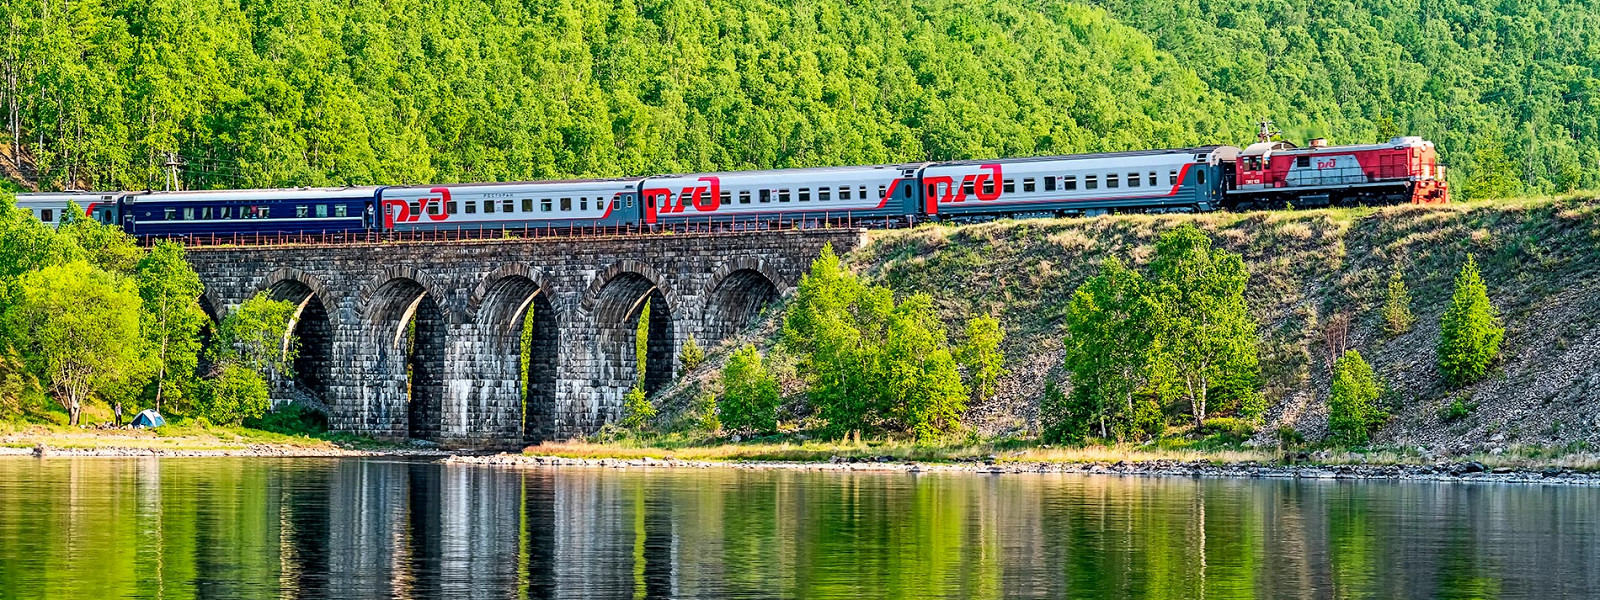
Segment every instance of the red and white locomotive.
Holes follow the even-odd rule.
[[[1258,141],[1237,154],[1231,181],[1227,185],[1227,208],[1249,209],[1332,206],[1359,204],[1440,204],[1448,202],[1449,192],[1443,167],[1439,165],[1434,144],[1419,137],[1395,137],[1384,143],[1329,147],[1324,139],[1312,139],[1307,148],[1297,148],[1287,142],[1270,140],[1276,134],[1270,122],[1262,122]]]

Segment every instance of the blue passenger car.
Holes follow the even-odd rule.
[[[318,188],[157,192],[126,195],[123,204],[123,229],[134,236],[185,237],[248,235],[330,235],[365,232],[372,215],[373,200],[381,187],[346,187],[342,188]]]

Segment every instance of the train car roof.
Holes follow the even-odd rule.
[[[130,199],[133,203],[155,201],[181,202],[212,201],[281,200],[304,199],[308,200],[350,198],[365,196],[370,197],[382,188],[376,186],[352,186],[346,187],[292,188],[228,190],[200,190],[161,192],[144,192],[130,195]]]
[[[578,185],[604,183],[636,183],[646,178],[642,176],[636,177],[600,178],[585,178],[581,179],[493,182],[437,183],[400,186],[387,186],[385,190],[391,189],[402,190],[424,190],[437,187],[464,188],[487,187]]]
[[[1010,158],[975,159],[956,161],[943,161],[934,163],[934,166],[964,166],[1003,163],[1009,164],[1066,160],[1077,160],[1182,154],[1210,154],[1221,149],[1232,148],[1225,145],[1201,146],[1200,147],[1091,153]]]

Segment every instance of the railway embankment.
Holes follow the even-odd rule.
[[[972,313],[997,315],[1008,333],[1003,348],[1009,370],[994,398],[972,404],[963,420],[970,429],[985,437],[1027,434],[1037,427],[1039,404],[1047,380],[1063,381],[1063,318],[1073,292],[1108,256],[1143,265],[1153,254],[1157,236],[1182,222],[1196,223],[1221,248],[1241,254],[1251,271],[1247,294],[1260,334],[1260,390],[1269,407],[1248,446],[1274,446],[1286,438],[1315,445],[1326,438],[1331,363],[1343,349],[1357,349],[1369,360],[1387,388],[1380,401],[1392,417],[1374,436],[1375,445],[1421,457],[1582,454],[1600,445],[1600,198],[1585,196],[1450,205],[1193,215],[1135,215],[1077,219],[1005,221],[963,226],[940,225],[877,232],[846,261],[859,275],[903,293],[930,293],[953,332]],[[1463,388],[1449,385],[1436,367],[1440,317],[1450,301],[1453,279],[1470,254],[1477,260],[1507,333],[1502,351],[1488,378]],[[1391,335],[1381,314],[1391,276],[1397,271],[1409,291],[1415,323],[1408,331]],[[751,337],[774,339],[775,319]]]

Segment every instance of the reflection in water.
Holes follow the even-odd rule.
[[[1600,594],[1600,490],[1537,486],[1135,478],[1062,475],[861,474],[728,470],[512,470],[388,460],[136,459],[32,460],[0,460],[0,598],[277,598],[601,598],[1160,597],[1592,597]]]

